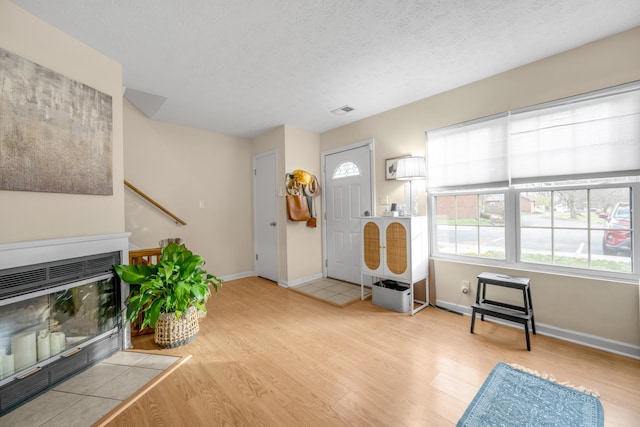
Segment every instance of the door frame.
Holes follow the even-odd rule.
[[[371,203],[370,210],[372,217],[375,204],[375,141],[373,137],[362,141],[321,152],[321,166],[322,184],[323,188],[327,188],[326,159],[327,156],[354,149],[368,146],[371,154],[370,159],[370,189]],[[326,191],[322,198],[322,254],[323,258],[322,263],[322,272],[324,278],[328,277],[328,266],[327,241],[327,223],[326,200]]]
[[[275,171],[278,172],[278,153],[277,149],[268,151],[254,155],[252,161],[252,170],[254,171],[253,182],[253,215],[254,237],[254,275],[257,275],[258,262],[255,257],[258,252],[258,248],[257,229],[258,225],[257,218],[256,181],[256,172],[255,174],[257,160],[264,157],[273,156],[275,164]],[[276,283],[280,284],[280,220],[279,201],[276,199],[276,242],[275,240],[276,248]],[[278,200],[279,190],[278,186],[279,184],[277,174],[275,180],[274,196]]]

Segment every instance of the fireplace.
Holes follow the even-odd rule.
[[[113,265],[122,263],[127,255],[128,233],[5,244],[0,244],[0,415],[7,413],[21,404],[121,349],[130,347],[128,322],[123,322],[124,304],[129,289],[113,272]]]

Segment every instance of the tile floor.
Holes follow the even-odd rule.
[[[168,356],[126,351],[121,351],[73,377],[0,418],[0,426],[38,427],[43,426],[87,427],[93,424],[178,360],[180,357]]]
[[[294,291],[304,294],[339,307],[343,307],[360,300],[361,294],[360,285],[344,282],[335,279],[323,278],[289,288]],[[365,294],[370,291],[365,290]]]

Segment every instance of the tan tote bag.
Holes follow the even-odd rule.
[[[296,195],[286,195],[286,199],[288,219],[292,221],[308,221],[311,217],[308,204],[306,198],[301,194]]]

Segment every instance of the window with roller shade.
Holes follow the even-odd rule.
[[[559,100],[427,132],[427,173],[434,256],[463,257],[504,265],[530,264],[568,271],[585,270],[607,276],[637,276],[636,237],[633,226],[638,218],[633,208],[638,202],[637,184],[640,173],[640,82],[630,84]]]

